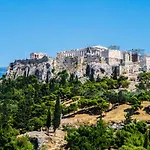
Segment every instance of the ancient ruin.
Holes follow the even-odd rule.
[[[9,65],[6,76],[7,78],[11,77],[11,78],[15,79],[19,76],[37,75],[36,76],[40,79],[38,80],[44,81],[48,78],[50,79],[58,73],[64,70],[68,71],[68,73],[72,73],[76,75],[81,79],[85,77],[86,71],[87,66],[89,66],[91,70],[92,68],[94,73],[94,77],[97,78],[97,76],[102,77],[106,76],[110,77],[115,70],[117,74],[118,75],[122,75],[126,76],[130,79],[133,80],[137,80],[137,75],[141,72],[146,71],[144,72],[149,72],[150,70],[150,55],[149,55],[142,53],[143,49],[133,49],[124,51],[120,50],[120,46],[111,46],[107,47],[99,46],[89,46],[89,47],[78,49],[69,50],[61,52],[58,52],[56,58],[51,58],[47,55],[42,53],[32,53],[30,54],[30,58],[25,60],[17,60]]]

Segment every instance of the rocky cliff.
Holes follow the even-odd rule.
[[[53,59],[46,56],[45,56],[41,59],[31,59],[21,60],[17,60],[9,65],[6,75],[6,78],[10,78],[15,79],[19,76],[23,76],[36,75],[40,81],[44,81],[48,78],[54,77],[53,76],[52,70],[54,65],[53,64],[54,60]]]
[[[92,68],[94,72],[94,77],[96,78],[97,76],[101,77],[106,76],[110,76],[112,72],[111,66],[108,65],[108,64],[101,62],[100,58],[96,57],[98,56],[92,57],[94,56],[88,57],[66,57],[60,58],[62,57],[51,58],[47,56],[42,57],[44,58],[38,59],[31,59],[21,60],[17,60],[10,64],[7,71],[6,76],[7,80],[9,78],[15,79],[19,76],[24,76],[35,75],[38,77],[39,81],[42,81],[43,82],[50,79],[54,77],[60,72],[64,70],[67,70],[69,74],[72,73],[75,75],[76,75],[81,79],[85,76],[87,67],[88,66],[90,67],[90,71]]]

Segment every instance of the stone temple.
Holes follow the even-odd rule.
[[[130,50],[124,51],[122,49],[121,51],[119,46],[117,46],[113,45],[108,47],[98,46],[93,46],[79,49],[75,49],[66,51],[60,52],[57,53],[57,57],[61,58],[70,57],[74,57],[87,58],[90,60],[92,57],[93,59],[92,63],[97,63],[95,59],[99,58],[99,63],[108,65],[112,68],[111,69],[117,68],[118,74],[119,75],[124,75],[129,77],[130,78],[134,78],[136,79],[138,74],[143,71],[145,71],[149,72],[150,70],[150,55],[144,54],[146,55],[139,53],[141,52],[137,50],[136,53],[134,48],[134,50]]]

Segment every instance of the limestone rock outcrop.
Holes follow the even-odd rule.
[[[46,56],[45,56],[41,59],[31,59],[21,60],[17,60],[13,63],[10,63],[10,64],[7,71],[6,76],[6,78],[10,78],[15,79],[19,76],[23,76],[36,75],[40,81],[46,81],[47,77],[48,79],[52,77],[53,77],[53,75],[52,70],[54,65],[54,61],[53,59]]]
[[[64,70],[66,70],[69,74],[73,73],[76,77],[76,74],[80,80],[84,79],[85,82],[86,69],[88,64],[91,67],[89,68],[94,70],[94,77],[97,78],[97,76],[101,77],[106,76],[110,76],[112,72],[112,68],[108,64],[101,62],[100,58],[97,57],[99,56],[92,57],[94,56],[88,57],[76,57],[78,56],[72,57],[61,57],[51,58],[47,55],[42,58],[38,59],[31,59],[21,60],[17,60],[9,65],[6,75],[6,79],[10,78],[15,79],[20,76],[25,76],[34,75],[38,77],[39,81],[44,82],[54,77],[60,72]]]
[[[112,67],[111,66],[107,64],[98,63],[92,62],[94,63],[90,63],[90,67],[94,70],[94,75],[96,79],[97,76],[102,77],[110,77],[112,74]]]
[[[37,150],[44,149],[49,150],[64,149],[66,148],[64,148],[67,143],[67,141],[63,138],[66,136],[66,132],[60,130],[56,130],[55,134],[54,132],[53,134],[53,130],[50,130],[49,132],[49,136],[46,132],[42,131],[34,131],[25,133],[24,135],[29,137],[29,138],[31,142],[34,146],[34,149]]]

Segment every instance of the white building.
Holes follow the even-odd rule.
[[[121,51],[119,50],[112,50],[108,49],[102,52],[102,57],[104,57],[106,61],[109,65],[116,66],[120,64],[122,57]]]
[[[145,56],[144,54],[144,58],[142,62],[139,63],[141,63],[141,67],[142,67],[144,71],[149,72],[150,72],[150,54],[146,54]]]
[[[122,62],[124,65],[131,64],[132,60],[132,52],[131,51],[129,52],[122,52],[122,61],[124,62]]]
[[[44,57],[45,56],[47,55],[45,54],[40,52],[38,53],[31,53],[30,55],[30,59],[40,59]]]

